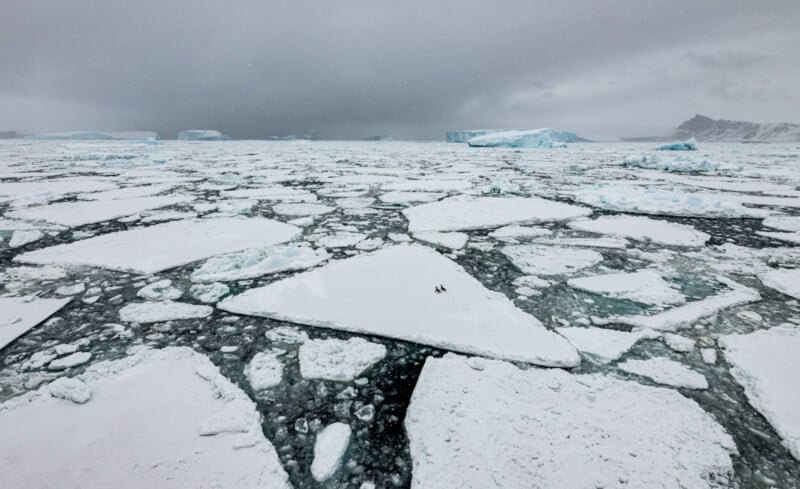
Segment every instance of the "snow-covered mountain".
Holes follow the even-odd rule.
[[[778,123],[761,124],[749,122],[725,120],[717,120],[701,115],[697,115],[681,124],[673,133],[671,137],[675,140],[686,140],[692,138],[702,141],[737,142],[754,142],[758,141],[771,142],[800,142],[800,124]]]

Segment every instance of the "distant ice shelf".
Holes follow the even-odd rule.
[[[158,134],[153,131],[72,131],[71,132],[43,133],[26,136],[26,139],[49,140],[141,140],[156,139]]]
[[[186,130],[179,133],[177,137],[178,140],[189,141],[223,141],[230,140],[230,137],[216,130]]]

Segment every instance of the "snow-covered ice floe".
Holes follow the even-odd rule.
[[[731,366],[731,373],[736,381],[741,384],[750,403],[754,407],[768,420],[784,441],[785,445],[795,459],[800,459],[800,379],[796,374],[800,368],[800,327],[779,326],[766,330],[761,330],[748,334],[724,336],[718,341],[724,352],[724,357]]]
[[[398,245],[369,254],[330,263],[321,268],[300,274],[223,300],[218,307],[229,312],[261,316],[303,324],[395,338],[463,352],[552,366],[575,366],[581,361],[578,353],[564,338],[545,329],[538,320],[515,307],[505,296],[488,290],[460,266],[429,248],[410,245]],[[446,289],[442,292],[435,291],[442,286]]]
[[[507,256],[512,263],[524,273],[534,275],[558,275],[569,274],[594,265],[602,261],[603,257],[600,253],[591,250],[542,245],[527,244],[507,246],[500,251]]]
[[[178,320],[203,318],[209,316],[213,313],[213,308],[205,305],[198,305],[169,301],[156,301],[152,302],[132,303],[126,305],[119,310],[119,316],[122,321],[138,323],[148,323]]]
[[[402,212],[409,221],[409,231],[413,233],[428,231],[453,231],[483,229],[503,226],[509,224],[531,224],[543,222],[568,220],[591,214],[591,209],[534,197],[530,198],[514,197],[463,197],[463,195],[406,209]]]
[[[314,479],[319,482],[324,482],[334,475],[341,466],[343,458],[349,445],[352,431],[348,425],[343,423],[334,423],[327,426],[317,434],[314,447],[314,456],[310,470]]]
[[[627,332],[594,327],[560,327],[555,330],[564,337],[581,352],[588,355],[593,359],[604,364],[617,359],[625,353],[637,342],[642,339],[655,339],[661,335],[653,330],[642,330],[631,332]]]
[[[672,331],[688,326],[693,322],[716,313],[727,308],[760,300],[761,296],[757,291],[721,276],[716,276],[717,281],[727,286],[730,289],[700,300],[692,302],[652,315],[625,316],[613,316],[609,318],[610,321],[641,328],[668,331]]]
[[[380,344],[369,342],[361,338],[351,338],[347,340],[331,339],[306,341],[301,346],[298,353],[302,378],[341,381],[350,381],[354,379],[371,366],[385,357],[386,353],[386,347]]]
[[[222,255],[210,258],[192,273],[191,280],[197,282],[233,281],[254,278],[273,273],[311,268],[329,259],[330,255],[323,248],[315,249],[307,246],[289,245],[280,245],[261,248],[253,248],[234,253]]]
[[[0,297],[0,350],[25,333],[54,314],[71,301],[71,298],[45,299],[34,297]]]
[[[578,202],[602,209],[621,212],[629,212],[658,215],[687,216],[722,218],[764,217],[769,213],[765,210],[746,207],[739,202],[724,195],[704,192],[692,192],[679,188],[664,188],[633,185],[621,183],[599,183],[592,185],[583,185],[573,192],[573,198]]]
[[[561,146],[568,142],[574,142],[578,139],[575,133],[559,131],[547,128],[542,129],[522,130],[514,130],[489,133],[471,138],[467,142],[470,147],[495,147],[518,148],[551,148]]]
[[[617,366],[622,370],[634,374],[648,378],[657,383],[667,385],[674,387],[680,387],[692,389],[708,389],[708,383],[705,377],[701,374],[687,367],[680,363],[665,357],[656,357],[644,360],[632,359],[626,361]]]
[[[708,234],[698,231],[691,226],[639,216],[602,216],[592,220],[577,220],[567,223],[570,228],[582,231],[627,238],[635,240],[675,246],[699,247],[704,245],[710,238]]]
[[[295,226],[263,218],[248,218],[227,217],[173,222],[103,235],[79,241],[29,252],[14,258],[18,262],[40,264],[58,264],[68,266],[94,266],[114,270],[150,274],[208,258],[214,255],[285,242],[299,236],[300,230]]]
[[[447,354],[442,358],[428,358],[415,388],[405,421],[413,464],[412,487],[441,489],[469,487],[479,488],[490,487],[592,488],[605,487],[666,488],[682,487],[695,489],[727,487],[733,472],[731,457],[737,450],[733,440],[716,421],[693,401],[670,389],[646,386],[601,375],[576,375],[554,369],[520,369],[508,363]]]
[[[256,406],[245,394],[223,376],[207,358],[188,349],[171,347],[161,350],[142,349],[122,360],[97,363],[78,377],[91,392],[91,399],[81,405],[59,398],[64,386],[45,387],[0,405],[0,469],[5,487],[79,487],[88,489],[161,487],[165,488],[256,487],[289,488],[288,478],[272,445],[264,438]]]
[[[671,304],[679,304],[685,302],[685,296],[663,279],[661,275],[654,270],[644,269],[631,273],[615,273],[571,279],[567,281],[568,285],[574,288],[619,299],[625,299],[642,303],[660,306]]]
[[[800,268],[795,269],[778,269],[766,271],[758,276],[763,284],[780,292],[800,300]]]

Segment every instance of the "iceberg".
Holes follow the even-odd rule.
[[[151,131],[72,131],[70,132],[48,133],[37,134],[26,136],[26,139],[47,140],[143,140],[157,139],[158,133]]]
[[[631,156],[626,158],[623,163],[623,166],[666,171],[677,173],[702,172],[719,170],[720,164],[704,158],[694,158],[689,156],[677,155],[672,155],[672,158],[660,157],[656,155],[645,155],[643,156]]]
[[[686,141],[678,141],[663,145],[655,149],[665,151],[697,151],[697,141],[693,138]]]
[[[466,142],[470,139],[488,134],[500,132],[506,132],[510,130],[506,129],[481,129],[479,130],[452,130],[446,132],[446,141],[450,143],[462,143]]]
[[[225,141],[230,140],[230,137],[215,130],[187,130],[180,132],[177,136],[177,140],[188,141]]]
[[[541,129],[508,131],[492,133],[472,138],[467,141],[470,147],[495,147],[518,148],[550,148],[563,146],[563,143],[573,142],[577,141],[577,137],[576,133],[557,131],[547,128]]]

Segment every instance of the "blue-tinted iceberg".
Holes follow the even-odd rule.
[[[230,137],[215,130],[186,130],[179,133],[177,137],[178,140],[191,141],[225,141],[230,140]]]
[[[655,155],[645,155],[643,156],[630,156],[625,159],[623,163],[624,166],[660,170],[671,172],[699,172],[714,171],[719,169],[720,164],[705,158],[698,158],[686,155],[665,155],[661,156]]]
[[[452,130],[446,132],[446,142],[461,143],[467,142],[468,140],[476,137],[499,132],[505,132],[510,131],[507,129],[481,129],[477,130]]]
[[[145,140],[156,139],[158,133],[151,131],[69,131],[71,132],[47,133],[37,134],[26,136],[26,139],[49,140]]]
[[[672,151],[697,151],[697,141],[693,138],[686,141],[678,141],[674,142],[658,147],[657,150]]]
[[[541,129],[504,131],[492,133],[472,138],[467,141],[470,146],[475,147],[497,147],[520,148],[547,148],[560,147],[565,145],[565,143],[578,141],[576,133],[558,131],[548,128]]]

